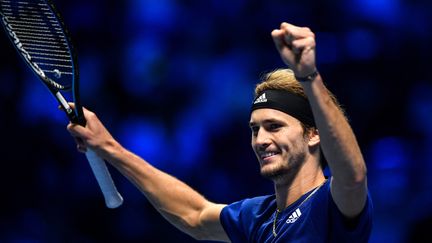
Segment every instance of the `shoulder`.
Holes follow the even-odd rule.
[[[244,242],[248,240],[256,229],[257,226],[260,225],[262,220],[268,217],[269,214],[273,213],[276,207],[275,196],[273,195],[269,195],[265,196],[262,196],[241,200],[225,206],[222,210],[220,214],[220,221],[225,231],[229,237],[233,242]]]

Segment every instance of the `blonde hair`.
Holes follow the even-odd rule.
[[[289,69],[276,69],[276,70],[266,73],[261,77],[261,82],[256,86],[255,91],[255,98],[259,94],[266,90],[284,90],[307,98],[301,85],[295,78],[294,73]]]

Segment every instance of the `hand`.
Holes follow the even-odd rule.
[[[271,34],[277,49],[279,52],[281,57],[285,64],[287,64],[297,77],[304,77],[311,74],[316,70],[315,55],[315,34],[308,28],[298,27],[284,22],[281,24],[280,29],[273,30]]]
[[[83,107],[83,112],[87,122],[85,127],[77,124],[69,123],[67,129],[74,138],[74,139],[77,144],[77,149],[81,152],[85,153],[87,150],[87,148],[90,148],[102,157],[106,157],[104,155],[107,151],[109,147],[115,145],[116,143],[114,139],[98,118],[95,113],[92,112]],[[74,108],[74,104],[69,103],[73,109]]]

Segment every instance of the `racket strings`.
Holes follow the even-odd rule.
[[[31,1],[27,0],[20,1],[0,0],[1,11],[4,16],[3,20],[13,33],[12,36],[16,45],[22,45],[20,50],[25,54],[27,61],[32,62],[31,66],[37,73],[42,72],[50,80],[44,80],[57,88],[66,89],[70,89],[73,78],[73,63],[67,40],[60,24],[56,16],[46,2],[41,0],[35,0]]]

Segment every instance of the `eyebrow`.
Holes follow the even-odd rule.
[[[272,123],[281,123],[286,124],[282,121],[277,119],[269,118],[271,119],[266,119],[261,122],[261,123],[265,124]],[[249,127],[252,127],[257,125],[259,123],[255,122],[249,122]]]

